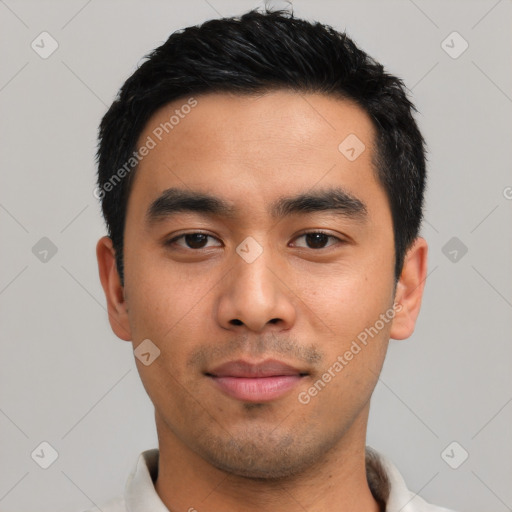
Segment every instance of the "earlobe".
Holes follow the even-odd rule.
[[[125,299],[124,290],[117,270],[115,258],[115,251],[113,247],[112,241],[109,237],[105,236],[97,242],[96,251],[100,280],[105,294],[110,325],[115,334],[121,339],[127,341],[131,341],[131,335],[127,310],[127,303]]]
[[[426,241],[419,236],[413,243],[406,254],[403,269],[396,290],[395,297],[396,311],[391,328],[390,337],[398,340],[405,339],[412,335],[420,309],[426,279],[428,246]]]

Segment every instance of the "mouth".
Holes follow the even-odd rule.
[[[267,402],[279,398],[297,386],[301,380],[309,374],[305,371],[276,360],[268,360],[255,364],[242,360],[237,360],[226,363],[207,372],[205,374],[221,392],[235,399],[248,402]]]

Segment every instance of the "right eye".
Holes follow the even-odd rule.
[[[206,233],[200,232],[191,232],[189,233],[185,233],[171,239],[165,242],[165,246],[171,246],[176,245],[180,247],[185,249],[198,250],[206,248],[211,247],[211,246],[206,245],[208,238],[215,239],[213,236]],[[177,243],[182,240],[184,243]]]

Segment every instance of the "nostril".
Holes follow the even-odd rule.
[[[243,322],[238,319],[234,319],[230,321],[232,322],[231,323],[235,325],[243,325]]]

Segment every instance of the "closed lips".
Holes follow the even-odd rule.
[[[298,384],[307,373],[280,361],[274,360],[269,360],[256,364],[241,360],[226,363],[215,368],[205,374],[223,394],[231,398],[240,401],[256,403],[270,402],[285,395]]]

